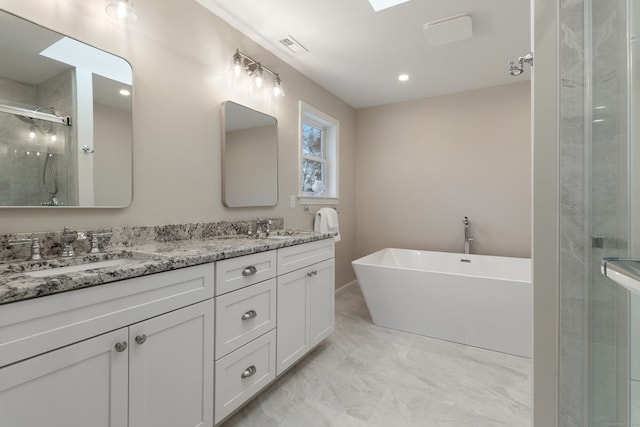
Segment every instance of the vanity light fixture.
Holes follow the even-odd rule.
[[[134,8],[132,4],[133,0],[109,0],[105,9],[106,13],[111,17],[117,20],[125,22],[133,22],[137,21],[137,15]]]
[[[273,75],[273,93],[275,97],[284,96],[282,82],[279,76],[279,74],[243,53],[237,49],[233,56],[233,68],[236,76],[241,76],[243,69],[246,74],[252,78],[257,88],[261,88],[265,80],[265,71]]]

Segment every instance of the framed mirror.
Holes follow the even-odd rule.
[[[274,206],[278,201],[278,151],[277,122],[276,118],[230,101],[222,103],[222,183],[223,189],[222,194],[224,206],[231,207]]]
[[[132,71],[128,61],[0,10],[0,127],[0,207],[126,207],[132,200]]]

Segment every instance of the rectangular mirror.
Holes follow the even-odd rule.
[[[125,60],[0,10],[0,117],[0,207],[127,207],[132,201],[132,68]]]
[[[222,106],[222,168],[223,202],[226,207],[275,206],[278,201],[278,153],[277,120],[273,117],[227,100]]]

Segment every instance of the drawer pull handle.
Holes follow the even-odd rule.
[[[252,265],[253,266],[249,266],[243,269],[242,274],[242,276],[246,277],[257,273],[257,269],[256,267]]]
[[[257,312],[254,310],[250,310],[248,311],[242,315],[241,320],[249,320],[257,317]]]
[[[241,378],[243,379],[248,378],[254,375],[257,371],[256,367],[253,365],[249,367],[242,373]]]
[[[313,271],[307,273],[307,276],[310,277],[317,275],[317,270],[313,270]]]
[[[142,334],[135,337],[135,339],[136,343],[140,345],[145,343],[147,339],[147,336],[144,334]]]
[[[115,344],[115,348],[117,352],[122,352],[126,350],[127,346],[127,342],[125,341],[120,341]]]

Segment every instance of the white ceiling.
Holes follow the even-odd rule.
[[[375,13],[367,0],[276,0],[266,1],[244,0],[195,0],[301,72],[355,108],[360,108],[429,97],[515,82],[530,77],[529,69],[519,77],[509,76],[507,63],[530,52],[530,0],[412,0]],[[433,47],[428,44],[422,28],[426,23],[461,14],[467,14],[472,18],[473,38],[442,46]],[[291,35],[309,51],[294,55],[278,41]],[[410,81],[399,83],[397,77],[399,73],[409,73]],[[286,75],[282,73],[283,85],[286,92]]]

